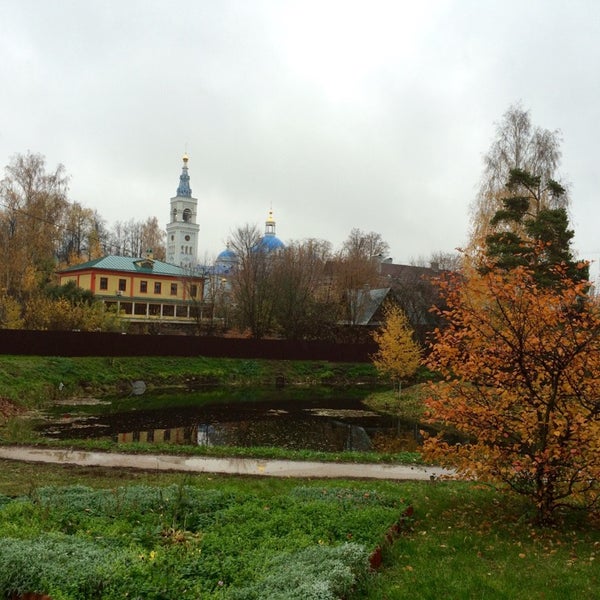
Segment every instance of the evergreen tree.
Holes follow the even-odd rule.
[[[520,266],[530,268],[537,283],[543,286],[555,286],[560,280],[556,269],[560,266],[567,275],[577,281],[587,280],[588,270],[580,261],[576,261],[571,250],[571,242],[575,232],[568,228],[568,216],[565,207],[550,208],[543,200],[549,196],[555,200],[553,204],[558,207],[560,197],[565,194],[565,188],[552,179],[543,184],[541,178],[521,169],[511,169],[506,188],[511,195],[503,199],[503,207],[494,214],[490,224],[496,231],[486,237],[486,262],[480,269],[484,273],[495,267],[507,271]]]

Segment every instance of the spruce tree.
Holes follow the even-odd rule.
[[[520,169],[511,169],[506,187],[511,195],[503,199],[503,207],[496,212],[490,222],[496,231],[486,237],[486,261],[480,270],[485,273],[494,268],[508,271],[520,266],[531,268],[536,283],[545,287],[557,286],[561,279],[557,272],[558,266],[570,277],[576,281],[587,280],[589,269],[574,257],[570,246],[575,232],[570,228],[566,209],[560,205],[560,199],[567,191],[554,180],[549,180],[543,186],[540,177]]]

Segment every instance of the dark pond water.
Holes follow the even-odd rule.
[[[347,450],[391,452],[417,449],[419,442],[419,427],[413,423],[407,423],[390,416],[375,413],[356,398],[322,398],[318,399],[280,400],[222,403],[149,410],[141,408],[124,412],[110,412],[106,414],[82,415],[63,407],[64,411],[43,427],[42,433],[47,437],[57,439],[110,439],[120,442],[140,441],[145,442],[214,446],[272,446],[296,450],[307,449],[326,451],[343,451]]]

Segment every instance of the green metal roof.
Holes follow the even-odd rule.
[[[107,256],[70,267],[60,271],[62,273],[86,270],[106,270],[113,271],[160,275],[167,275],[179,277],[188,277],[193,274],[188,270],[172,264],[153,259],[119,256]]]

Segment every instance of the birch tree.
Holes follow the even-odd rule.
[[[402,382],[416,372],[421,360],[421,348],[414,338],[414,333],[405,314],[401,308],[395,304],[388,304],[385,308],[385,319],[382,328],[373,334],[373,338],[378,346],[378,351],[373,357],[373,364],[380,373],[390,377],[398,386],[398,391],[400,395]]]
[[[562,142],[559,130],[549,130],[533,125],[530,113],[519,104],[510,106],[496,127],[495,137],[488,151],[484,157],[484,169],[477,197],[471,208],[471,235],[470,246],[474,249],[480,249],[487,235],[495,231],[491,220],[496,211],[502,208],[502,200],[507,194],[505,186],[511,171],[515,169],[526,171],[531,175],[540,179],[541,188],[546,189],[550,179],[561,183],[558,174],[561,157],[560,143]],[[540,196],[541,208],[567,208],[569,202],[568,193],[556,198],[549,193]]]
[[[5,176],[0,182],[0,245],[1,288],[8,294],[20,299],[47,281],[52,275],[59,246],[63,232],[60,227],[68,207],[67,195],[68,179],[64,167],[60,164],[53,170],[47,170],[45,158],[39,154],[28,153],[16,155],[5,169]]]

